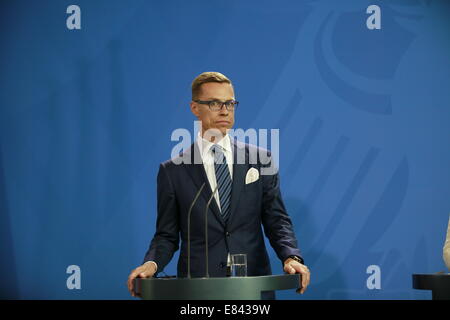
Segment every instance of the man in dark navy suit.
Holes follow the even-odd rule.
[[[205,247],[205,210],[208,200],[212,198],[208,213],[208,239],[209,257],[208,261],[209,277],[226,277],[229,267],[231,254],[247,254],[247,275],[252,276],[271,275],[270,261],[265,247],[262,226],[286,273],[298,273],[302,274],[301,293],[305,292],[310,280],[310,273],[303,261],[292,226],[291,220],[286,211],[279,188],[279,176],[276,170],[271,170],[270,152],[258,147],[232,140],[228,133],[234,123],[234,114],[238,103],[235,99],[232,83],[226,76],[217,72],[206,72],[199,75],[192,83],[192,100],[190,104],[192,113],[201,121],[201,131],[192,146],[177,157],[160,164],[157,182],[157,194],[158,210],[156,232],[141,266],[132,271],[128,279],[128,287],[133,296],[133,279],[151,277],[163,270],[179,247],[179,241],[181,236],[181,249],[178,265],[178,277],[186,277],[188,273],[188,211],[198,191],[203,187],[202,191],[192,209],[190,225],[190,276],[195,277],[204,277],[206,272]]]

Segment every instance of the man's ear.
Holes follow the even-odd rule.
[[[191,101],[190,103],[190,107],[191,111],[197,118],[199,117],[199,113],[197,104],[195,102]]]

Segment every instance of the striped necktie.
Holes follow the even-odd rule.
[[[214,163],[215,169],[216,181],[218,188],[219,198],[220,202],[221,214],[224,221],[227,222],[230,214],[231,194],[232,182],[227,162],[221,147],[217,145],[215,145],[211,148],[214,156]]]

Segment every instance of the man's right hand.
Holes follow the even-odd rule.
[[[134,292],[134,279],[139,277],[140,278],[148,278],[153,276],[156,272],[156,264],[154,263],[146,263],[142,265],[133,270],[130,274],[127,281],[128,289],[133,297],[139,296]]]

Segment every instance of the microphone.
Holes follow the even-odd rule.
[[[205,252],[206,266],[206,270],[205,277],[208,278],[209,278],[209,268],[208,264],[209,260],[208,255],[208,218],[207,220],[208,215],[207,215],[210,204],[213,198],[215,193],[217,192],[218,188],[219,185],[217,184],[208,201],[205,210]]]
[[[190,220],[191,214],[193,207],[201,193],[206,183],[207,182],[204,182],[198,191],[191,204],[188,213],[188,222],[187,220],[188,226],[188,269],[188,278],[191,278],[190,265]]]

